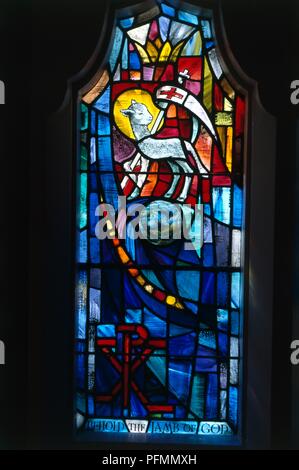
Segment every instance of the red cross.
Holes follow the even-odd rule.
[[[123,403],[125,410],[129,405],[129,393],[130,387],[134,390],[141,402],[147,409],[149,413],[162,412],[173,412],[173,405],[152,405],[138,387],[133,377],[135,372],[142,364],[146,362],[149,357],[155,349],[164,349],[166,346],[166,341],[162,339],[150,339],[148,331],[141,325],[117,325],[117,334],[121,334],[123,338],[122,351],[123,360],[122,363],[119,359],[120,354],[112,351],[117,347],[117,338],[105,338],[97,340],[97,344],[110,362],[119,374],[121,379],[115,385],[109,395],[99,395],[95,398],[97,402],[111,402],[116,395],[123,391]],[[140,352],[134,351],[136,347],[142,348]]]
[[[166,91],[160,92],[160,95],[164,95],[169,99],[176,97],[176,98],[183,99],[183,95],[177,92],[175,87],[171,87],[171,89]]]

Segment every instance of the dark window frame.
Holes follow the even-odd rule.
[[[189,0],[189,4],[210,8],[213,13],[219,49],[229,75],[235,86],[241,86],[243,92],[247,92],[248,99],[247,158],[244,166],[247,182],[247,191],[246,200],[247,214],[246,261],[246,278],[244,308],[245,342],[243,350],[246,358],[243,381],[244,390],[243,405],[243,441],[222,439],[216,444],[229,446],[240,445],[246,448],[266,448],[270,446],[271,434],[271,378],[273,278],[274,240],[273,230],[264,241],[263,226],[274,227],[274,176],[275,154],[275,120],[263,108],[258,98],[257,83],[246,76],[237,63],[230,50],[227,41],[218,0],[209,1]],[[77,94],[98,72],[99,64],[104,63],[109,43],[109,33],[113,26],[116,7],[126,7],[126,12],[137,2],[128,0],[115,2],[106,10],[103,30],[97,48],[85,67],[77,76],[70,80],[65,100],[59,112],[52,118],[60,128],[59,134],[63,137],[62,142],[57,143],[60,155],[64,154],[71,183],[71,187],[64,205],[64,211],[70,216],[66,221],[67,239],[70,243],[67,252],[66,260],[69,264],[65,272],[66,293],[65,304],[66,315],[61,325],[62,333],[66,338],[66,362],[71,366],[73,358],[72,344],[74,335],[74,304],[75,252],[76,247],[75,232],[77,190],[77,133],[78,115]],[[72,425],[72,410],[70,406],[61,417],[62,425],[69,442],[73,442]],[[65,384],[67,397],[72,403],[72,376],[71,371],[66,374]],[[264,196],[264,183],[267,178],[268,199],[267,212],[260,206]],[[139,439],[135,436],[129,439],[127,444],[134,446],[139,441],[141,446],[146,446],[143,436]],[[150,441],[167,447],[167,439],[158,436]],[[186,436],[172,440],[172,444],[181,446],[186,441]],[[189,443],[198,446],[209,446],[209,442],[197,440]],[[150,1],[137,3],[143,11]],[[115,443],[125,442],[123,436],[116,439],[114,434]],[[100,438],[104,447],[104,439],[111,441],[111,435]],[[48,149],[49,154],[57,149]],[[99,434],[96,439],[99,443]]]

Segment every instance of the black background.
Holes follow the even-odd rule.
[[[48,262],[57,248],[49,231],[48,221],[49,211],[55,211],[52,201],[55,179],[49,179],[46,148],[47,126],[50,117],[62,104],[67,88],[67,80],[82,70],[96,47],[103,24],[104,12],[109,0],[0,0],[0,79],[6,83],[6,105],[0,107],[0,152],[1,157],[0,176],[0,244],[0,337],[6,344],[6,367],[0,366],[0,447],[7,449],[51,447],[55,434],[61,436],[63,448],[64,432],[59,421],[54,422],[55,410],[59,409],[59,389],[51,401],[51,394],[45,389],[47,372],[53,352],[52,368],[60,353],[55,352],[55,330],[47,328],[47,315],[51,315],[49,304],[61,301],[51,297],[51,280],[59,277],[59,266],[49,271]],[[265,108],[277,117],[276,196],[275,284],[274,289],[272,439],[272,448],[289,448],[292,444],[291,425],[292,411],[291,390],[290,343],[293,338],[292,332],[295,206],[296,156],[295,126],[299,108],[290,104],[290,82],[299,78],[299,2],[295,0],[221,0],[225,27],[232,51],[244,71],[258,82],[261,99]],[[62,244],[60,251],[62,261],[65,248]],[[57,227],[64,223],[57,215]],[[55,170],[59,176],[61,169],[59,163]],[[121,6],[127,2],[113,1]]]

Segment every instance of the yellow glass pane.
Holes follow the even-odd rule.
[[[148,129],[151,130],[155,124],[156,121],[161,111],[154,103],[151,95],[148,91],[140,89],[129,89],[120,94],[117,98],[114,104],[114,110],[113,108],[115,122],[119,130],[125,135],[130,138],[135,139],[135,136],[131,124],[129,117],[124,114],[123,111],[129,108],[132,103],[132,100],[145,105],[153,117],[152,122],[148,125]],[[162,119],[160,124],[159,129],[164,125],[164,119]]]
[[[89,104],[91,103],[99,96],[106,86],[109,80],[109,75],[107,71],[105,70],[101,77],[89,92],[83,96],[82,100],[86,103]]]
[[[168,295],[166,299],[166,303],[169,305],[175,305],[177,301],[177,300],[174,296]]]
[[[162,42],[158,37],[155,41],[155,44],[158,49],[160,49],[162,46]]]
[[[224,98],[224,111],[228,111],[229,112],[233,110],[233,106],[231,102],[226,98]]]
[[[146,49],[150,58],[152,62],[156,62],[156,61],[158,57],[158,51],[154,45],[151,41],[148,41],[146,47]]]
[[[148,64],[150,63],[150,59],[147,53],[143,47],[137,43],[135,43],[135,47],[136,47],[139,53],[142,60],[143,64]]]
[[[164,45],[161,51],[159,58],[160,62],[164,62],[167,61],[171,52],[171,46],[169,42],[167,41]]]
[[[139,284],[143,286],[143,284],[144,286],[146,282],[145,280],[142,276],[138,276],[137,279],[136,279]]]
[[[226,149],[226,165],[230,172],[232,171],[232,156],[233,138],[233,129],[232,127],[228,127],[227,130]]]
[[[225,153],[226,145],[226,138],[227,128],[222,126],[223,127],[217,127],[217,130],[221,144],[223,154]]]
[[[216,125],[221,126],[231,126],[233,123],[232,114],[227,112],[219,112],[216,114],[215,123]]]
[[[179,54],[184,43],[184,41],[183,41],[178,44],[177,45],[173,51],[171,55],[171,56],[170,60],[174,62],[176,61]]]
[[[229,99],[230,97],[233,101],[235,97],[235,92],[232,87],[227,80],[227,79],[224,78],[221,82],[221,84],[222,88],[229,97]]]
[[[203,94],[203,98],[204,104],[208,111],[211,112],[212,110],[212,89],[213,83],[212,74],[207,60],[205,57],[204,64],[204,71]]]

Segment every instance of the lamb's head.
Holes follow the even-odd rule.
[[[136,125],[140,125],[147,126],[152,122],[153,118],[152,114],[149,112],[147,106],[142,103],[139,103],[134,100],[132,100],[130,105],[127,109],[123,109],[121,110],[122,114],[130,119],[131,124]]]

